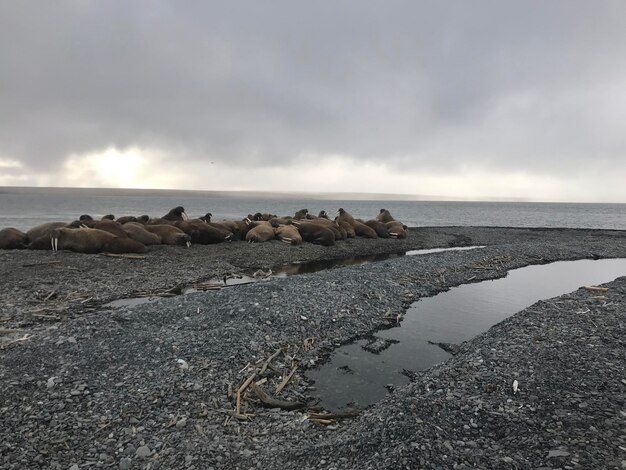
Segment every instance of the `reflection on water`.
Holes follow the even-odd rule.
[[[414,303],[399,326],[376,334],[380,338],[400,341],[377,354],[372,354],[363,349],[367,341],[361,341],[339,348],[333,355],[330,361],[318,369],[307,372],[307,376],[314,381],[317,389],[315,393],[329,409],[341,408],[352,402],[365,406],[378,402],[386,393],[386,384],[403,385],[409,380],[401,373],[403,369],[414,371],[425,369],[451,356],[428,341],[436,342],[457,343],[468,340],[511,315],[531,305],[537,301],[561,295],[583,286],[608,282],[626,274],[626,259],[597,260],[585,260],[553,263],[548,265],[532,266],[510,271],[506,278],[459,286],[433,297],[422,299]]]

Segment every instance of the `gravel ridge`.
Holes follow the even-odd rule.
[[[411,302],[460,284],[505,276],[508,269],[559,260],[601,257],[626,257],[626,233],[617,231],[437,227],[412,230],[408,240],[392,246],[389,240],[344,245],[337,250],[349,255],[452,245],[487,244],[484,249],[407,257],[162,299],[130,308],[109,309],[102,303],[144,288],[170,288],[173,282],[191,282],[238,270],[265,268],[293,260],[293,253],[273,243],[254,246],[232,244],[183,254],[172,262],[172,250],[158,250],[146,260],[119,259],[62,253],[64,265],[81,271],[61,278],[53,264],[28,277],[20,265],[43,262],[49,254],[29,252],[0,253],[6,284],[2,292],[4,325],[21,330],[7,336],[15,343],[0,343],[0,468],[236,468],[527,468],[572,466],[582,468],[620,467],[624,458],[624,363],[624,278],[610,284],[604,300],[581,290],[555,301],[538,303],[461,346],[461,352],[448,361],[416,375],[412,384],[400,389],[356,418],[318,427],[302,412],[262,408],[250,392],[242,402],[240,420],[233,416],[234,400],[226,396],[280,349],[270,368],[254,378],[268,391],[296,368],[280,398],[307,402],[309,386],[302,372],[325,358],[337,346],[394,324],[385,318],[401,316]],[[23,320],[28,307],[19,294],[45,280],[52,290],[75,289],[79,280],[96,302],[66,307],[55,322]],[[338,257],[319,247],[304,247],[297,259]],[[519,393],[512,395],[512,380],[519,380]]]

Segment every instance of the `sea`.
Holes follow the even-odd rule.
[[[109,213],[117,216],[146,214],[152,217],[162,216],[175,206],[183,206],[190,217],[198,217],[210,212],[215,219],[241,219],[250,214],[261,212],[283,215],[293,215],[298,209],[307,208],[313,215],[324,209],[331,216],[341,207],[356,217],[366,219],[374,218],[382,208],[388,209],[394,217],[411,227],[432,226],[559,227],[617,229],[626,230],[626,204],[587,203],[497,202],[487,201],[421,201],[381,199],[343,198],[338,194],[331,197],[318,195],[234,192],[126,189],[46,188],[0,187],[0,228],[13,227],[25,231],[41,223],[56,221],[73,221],[83,214],[91,214],[95,219]]]

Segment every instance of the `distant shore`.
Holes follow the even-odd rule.
[[[354,418],[317,423],[308,412],[264,408],[249,388],[237,400],[236,392],[251,376],[266,392],[285,381],[278,399],[307,402],[311,393],[303,372],[328,356],[336,346],[389,325],[385,312],[402,315],[409,303],[464,283],[503,277],[509,269],[561,260],[626,257],[626,231],[603,230],[461,227],[425,227],[411,230],[407,240],[349,240],[329,248],[312,245],[293,247],[276,242],[253,245],[237,243],[185,248],[163,247],[138,258],[27,251],[0,251],[0,274],[3,280],[0,355],[0,408],[3,412],[0,434],[0,468],[69,468],[74,465],[125,468],[177,468],[349,468],[523,468],[577,466],[585,468],[618,468],[624,458],[623,411],[626,384],[623,377],[626,298],[626,280],[620,279],[599,295],[585,290],[534,306],[462,345],[460,355],[416,376],[415,382]],[[483,249],[421,256],[399,256],[388,260],[184,295],[185,287],[234,274],[265,270],[296,261],[343,258],[427,248],[478,245]],[[159,301],[116,310],[105,305],[114,299],[161,294]],[[520,393],[512,395],[512,378],[519,380]]]

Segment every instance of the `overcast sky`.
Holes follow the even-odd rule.
[[[526,198],[534,200],[626,202],[626,1],[501,1],[230,1],[0,1],[0,186],[69,186],[370,192],[433,195],[463,198]]]

